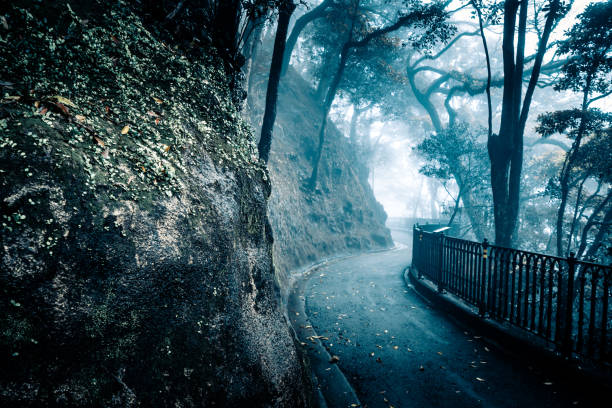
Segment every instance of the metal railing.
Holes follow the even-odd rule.
[[[612,363],[612,318],[610,284],[612,277],[612,267],[577,260],[572,252],[569,258],[563,258],[491,245],[486,240],[481,243],[448,237],[441,233],[427,232],[415,226],[413,230],[413,265],[420,279],[423,275],[436,284],[439,292],[448,291],[479,309],[480,315],[507,322],[530,332],[555,345],[558,350],[568,357],[573,353],[601,362]]]

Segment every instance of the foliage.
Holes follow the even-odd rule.
[[[424,175],[439,180],[447,190],[455,183],[458,188],[457,197],[455,198],[457,209],[460,201],[464,203],[463,207],[467,212],[471,225],[478,239],[482,239],[487,234],[490,218],[488,209],[486,205],[490,200],[489,192],[490,186],[487,174],[489,169],[486,145],[482,142],[482,138],[485,133],[484,129],[474,128],[463,122],[459,122],[455,125],[447,128],[440,132],[433,132],[419,144],[416,149],[421,157],[425,158],[426,164],[421,167],[420,172]]]
[[[612,77],[610,73],[612,69],[612,1],[591,3],[579,17],[579,22],[566,32],[566,39],[559,44],[558,53],[570,57],[562,69],[562,75],[555,89],[564,90],[570,89],[576,92],[582,92],[589,82],[589,95],[594,92],[605,94],[612,91]]]

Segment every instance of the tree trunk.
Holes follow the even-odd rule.
[[[226,55],[227,60],[233,64],[236,63],[239,52],[239,41],[240,21],[242,14],[242,6],[240,0],[225,0],[218,2],[212,29],[213,31],[213,38],[217,40],[216,43],[217,47],[221,53]],[[242,68],[234,66],[235,69]]]
[[[506,0],[504,6],[504,23],[502,49],[504,72],[504,84],[500,130],[498,135],[492,134],[488,139],[488,149],[491,166],[491,181],[494,209],[496,244],[502,246],[511,246],[517,234],[520,196],[520,185],[523,160],[523,142],[525,126],[532,98],[539,76],[543,59],[552,28],[559,11],[559,0],[550,0],[550,8],[543,33],[539,43],[525,99],[521,101],[527,14],[528,1]],[[518,34],[516,54],[516,61],[514,44],[517,19],[518,11]]]
[[[360,115],[363,113],[363,110],[358,109],[356,106],[353,106],[353,112],[351,118],[349,132],[349,140],[357,150],[358,145],[357,134],[357,123],[358,125]]]
[[[333,0],[324,0],[321,4],[302,16],[296,20],[295,24],[286,42],[286,51],[283,58],[281,73],[281,76],[284,76],[288,68],[291,59],[292,53],[301,32],[308,24],[316,19],[324,16],[327,8],[333,4]]]
[[[256,62],[266,17],[267,16],[263,16],[253,23],[255,26],[250,37],[245,53],[245,57],[247,61],[244,71],[247,82],[247,98],[250,97],[253,90],[254,75],[253,70],[253,66]]]
[[[276,107],[278,95],[278,90],[282,60],[285,48],[285,42],[290,18],[296,6],[292,0],[287,0],[280,6],[278,22],[267,88],[266,103],[260,140],[258,145],[259,157],[266,163],[268,162],[272,139],[272,135],[276,114]]]
[[[591,80],[590,75],[587,75],[581,109],[581,116],[578,131],[575,139],[570,150],[567,154],[560,176],[561,202],[557,213],[556,230],[556,242],[557,256],[563,256],[563,247],[564,225],[565,212],[569,194],[569,183],[572,171],[574,167],[577,154],[579,150],[586,126],[586,115],[588,107],[588,96],[590,92],[591,84]]]
[[[308,186],[310,190],[315,190],[318,173],[318,169],[324,144],[326,127],[329,113],[343,74],[345,69],[350,49],[349,45],[350,39],[343,47],[340,58],[340,63],[328,90],[323,107],[322,118],[319,132],[317,149],[313,160],[311,177],[308,182]]]
[[[492,134],[492,111],[491,88],[491,82],[492,78],[490,57],[486,38],[484,30],[482,14],[480,7],[477,5],[475,0],[470,0],[477,13],[477,18],[478,16],[480,34],[483,45],[484,50],[487,69],[487,78],[486,89],[488,112],[488,138],[491,138]]]

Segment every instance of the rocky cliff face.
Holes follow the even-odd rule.
[[[270,188],[266,172],[255,159],[252,138],[233,105],[222,63],[207,53],[194,58],[159,40],[159,28],[143,25],[140,15],[123,2],[24,1],[0,7],[0,252],[0,400],[3,406],[51,405],[86,406],[207,406],[213,403],[228,406],[305,406],[308,402],[306,381],[292,337],[280,312],[272,262],[272,237],[266,214],[266,201]],[[274,164],[285,158],[277,152]]]
[[[386,214],[381,204],[377,202],[367,179],[367,171],[358,158],[348,139],[341,134],[333,124],[329,124],[319,171],[318,188],[314,193],[302,187],[311,172],[311,161],[318,143],[318,132],[322,113],[320,103],[316,101],[313,88],[291,67],[280,83],[277,119],[275,126],[269,166],[272,183],[272,193],[269,206],[269,214],[274,234],[275,263],[281,283],[290,270],[330,256],[346,254],[391,246],[392,242],[389,230],[385,226]],[[269,61],[270,56],[263,53],[253,67],[252,89],[249,98],[252,122],[255,128],[259,128],[263,113],[268,72],[269,68],[263,61]]]

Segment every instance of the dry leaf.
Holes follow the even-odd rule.
[[[155,119],[155,123],[157,126],[160,122],[160,118],[159,117]]]
[[[150,110],[146,113],[150,116],[154,117],[158,117],[159,115],[153,111]]]
[[[168,145],[164,145],[164,152],[168,152],[170,150],[170,146]]]
[[[485,382],[485,380],[483,378],[477,377],[476,376],[476,380],[480,382]]]
[[[80,122],[84,122],[86,118],[84,117],[86,116],[80,115],[75,115],[75,118]]]
[[[105,110],[106,114],[110,113],[110,108],[109,106],[105,106]]]
[[[40,110],[40,114],[42,115],[44,115],[48,112],[48,108],[44,107]]]
[[[9,28],[8,22],[5,16],[0,16],[0,21],[5,30],[8,30]]]
[[[329,361],[329,363],[333,364],[337,363],[340,359],[338,356],[334,355],[332,355]]]
[[[94,136],[94,139],[96,143],[97,144],[103,147],[105,146],[105,144],[103,140],[96,136]]]
[[[162,100],[156,97],[152,97],[157,104],[162,104],[163,102]]]
[[[130,129],[130,127],[131,126],[127,125],[123,127],[121,131],[121,134],[124,135],[128,133]]]
[[[443,356],[443,353],[439,351],[439,352],[436,353],[441,356],[442,354]]]
[[[488,352],[491,351],[486,347],[484,347],[484,350]]]
[[[35,101],[34,106],[36,107],[34,108],[39,108],[40,106],[40,101]]]
[[[64,97],[57,95],[53,96],[52,99],[54,99],[58,102],[65,105],[75,108],[77,107],[72,101]]]
[[[110,37],[113,42],[117,43],[120,41],[115,37],[117,36],[111,35],[111,37]]]
[[[145,172],[146,172],[146,168],[143,166],[141,166],[142,171]]]
[[[392,347],[394,348],[393,349],[397,350],[400,348],[396,345]]]

